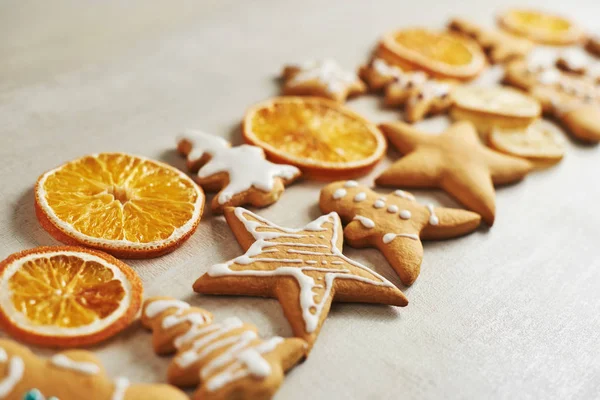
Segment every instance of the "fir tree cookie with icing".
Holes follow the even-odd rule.
[[[134,384],[124,377],[113,379],[109,378],[98,360],[91,352],[76,350],[59,353],[47,359],[43,359],[38,357],[25,347],[10,340],[0,339],[0,398],[4,400],[79,400],[83,399],[104,400],[187,400],[188,396],[177,388],[164,384]]]
[[[348,224],[344,230],[344,237],[352,247],[375,247],[380,250],[400,277],[401,281],[406,285],[412,284],[419,275],[423,252],[421,240],[444,239],[460,236],[474,231],[479,225],[481,218],[478,214],[469,211],[424,205],[417,202],[412,194],[399,190],[387,195],[377,193],[353,181],[343,181],[330,184],[321,190],[319,205],[323,213],[337,212],[342,220]]]
[[[293,166],[273,163],[265,159],[264,151],[258,147],[250,145],[244,145],[233,147],[225,140],[216,136],[197,131],[187,131],[178,141],[178,150],[183,156],[187,157],[188,167],[191,171],[196,173],[195,181],[208,191],[219,191],[212,201],[211,208],[214,213],[222,213],[225,207],[249,204],[258,207],[265,207],[277,201],[283,192],[285,186],[291,183],[301,175],[300,170]]]
[[[440,135],[432,135],[417,131],[411,126],[402,122],[381,124],[381,128],[387,136],[389,140],[404,156],[381,174],[376,180],[377,185],[397,187],[441,188],[469,209],[481,215],[483,220],[489,225],[493,225],[495,217],[495,192],[494,185],[506,184],[519,181],[532,170],[532,164],[528,161],[499,153],[486,147],[481,143],[474,127],[470,122],[462,121],[454,124]]]
[[[302,95],[323,97],[340,102],[345,102],[347,98],[363,94],[366,90],[366,86],[358,77],[354,72],[346,71],[339,66],[334,60],[328,59],[321,61],[309,61],[302,64],[285,66],[283,70],[282,75],[284,81],[283,90],[283,95]]]
[[[506,68],[504,81],[511,85],[515,86],[527,91],[541,103],[544,112],[553,116],[576,138],[584,142],[595,143],[600,142],[600,89],[597,85],[594,78],[588,75],[579,75],[565,72],[553,67],[534,66],[525,62],[512,62]]]
[[[299,229],[291,229],[278,226],[242,208],[227,208],[224,213],[228,223],[246,254],[225,263],[214,265],[194,283],[193,287],[196,292],[207,294],[246,295],[278,298],[295,335],[305,340],[312,347],[328,314],[332,301],[376,303],[400,306],[406,306],[408,302],[404,294],[385,278],[361,264],[342,255],[343,235],[340,217],[335,213],[324,215]]]
[[[142,324],[153,331],[153,347],[158,354],[169,354],[176,353],[168,369],[168,381],[172,384],[183,387],[199,386],[192,399],[200,400],[271,399],[283,381],[284,374],[306,356],[307,344],[303,340],[295,338],[287,339],[276,337],[262,339],[258,336],[256,327],[233,317],[218,323],[212,321],[212,315],[201,308],[191,307],[188,303],[167,297],[154,297],[145,301],[142,316]]]

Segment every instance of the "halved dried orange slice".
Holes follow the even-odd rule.
[[[145,258],[158,256],[174,250],[194,232],[201,218],[205,197],[201,189],[185,174],[168,165],[141,157],[122,153],[103,153],[83,157],[67,163],[42,175],[36,184],[35,193],[36,214],[42,226],[56,239],[68,244],[80,244],[106,251],[118,257],[133,258]]]
[[[567,19],[560,16],[539,11],[531,10],[513,9],[501,14],[498,18],[499,24],[505,29],[518,35],[526,37],[534,41],[552,45],[568,45],[578,43],[584,40],[585,34],[583,30]]]
[[[439,32],[421,28],[410,28],[388,33],[382,38],[377,51],[377,55],[392,64],[400,67],[405,70],[421,69],[436,77],[463,80],[468,80],[477,76],[484,68],[486,64],[486,57],[478,44],[470,38],[450,32]]]
[[[294,97],[290,96],[271,99],[253,106],[246,114],[243,125],[244,139],[249,143],[263,148],[272,161],[296,165],[303,171],[304,176],[320,179],[346,179],[367,174],[383,156],[387,146],[385,138],[376,126],[359,115],[335,102],[325,99],[313,97]]]
[[[56,347],[74,347],[95,344],[114,335],[129,325],[136,315],[141,305],[143,290],[142,284],[137,274],[124,263],[105,253],[78,247],[39,247],[11,255],[0,263],[0,324],[4,330],[20,340],[40,345]]]

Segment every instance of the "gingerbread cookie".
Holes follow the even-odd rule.
[[[588,52],[598,57],[600,57],[600,35],[592,35],[588,40],[585,47]]]
[[[585,37],[584,31],[577,26],[571,21],[561,16],[536,10],[518,9],[511,9],[498,16],[498,22],[502,28],[514,34],[525,37],[536,42],[551,45],[568,45],[580,43]]]
[[[344,102],[349,97],[355,96],[366,92],[366,85],[357,77],[355,73],[343,70],[334,60],[327,59],[322,61],[311,61],[298,65],[293,65],[285,66],[282,75],[284,81],[283,90],[283,95],[303,95],[323,97],[331,99],[340,102]]]
[[[567,128],[577,139],[587,142],[596,143],[600,141],[600,90],[589,76],[581,76],[563,72],[555,68],[539,67],[532,66],[522,62],[514,62],[507,66],[504,80],[508,83],[528,91],[541,103],[545,112],[551,114]]]
[[[240,244],[246,253],[225,263],[214,265],[194,283],[193,287],[196,292],[207,294],[245,295],[273,297],[278,299],[295,335],[307,341],[312,348],[333,301],[377,303],[401,306],[405,306],[408,302],[404,294],[385,278],[361,264],[342,255],[343,237],[340,219],[336,213],[324,215],[300,229],[291,229],[278,226],[242,208],[226,208],[225,215],[227,221]]]
[[[48,359],[41,359],[36,356],[27,348],[9,340],[0,339],[0,394],[0,398],[6,400],[35,400],[42,399],[79,400],[83,399],[106,400],[188,400],[187,395],[173,386],[162,384],[130,384],[128,379],[122,377],[112,380],[108,378],[101,364],[93,354],[86,351],[76,350],[59,353]]]
[[[533,43],[525,38],[521,38],[500,30],[486,28],[477,24],[461,18],[455,18],[448,24],[448,29],[468,36],[475,40],[479,44],[486,54],[492,64],[502,63],[516,59],[520,59],[524,58],[530,53],[533,48]]]
[[[454,104],[451,111],[451,116],[456,120],[467,120],[473,123],[479,132],[485,137],[493,127],[507,129],[524,129],[541,116],[541,106],[536,99],[520,91],[511,88],[500,86],[463,86],[455,89],[452,94]]]
[[[398,190],[389,195],[381,195],[354,181],[341,181],[330,184],[321,190],[319,205],[323,213],[337,212],[343,221],[348,224],[344,230],[344,235],[349,244],[354,247],[375,247],[381,251],[400,277],[401,281],[406,285],[412,284],[418,278],[423,255],[422,239],[445,239],[460,236],[474,231],[479,225],[481,218],[478,214],[469,211],[423,205],[417,202],[412,194]]]
[[[485,147],[480,141],[474,126],[465,120],[454,124],[442,134],[436,136],[423,133],[404,123],[392,123],[382,124],[381,128],[391,142],[404,156],[385,171],[376,180],[377,185],[390,186],[402,186],[428,188],[440,187],[469,209],[478,213],[489,226],[493,225],[495,217],[495,195],[494,184],[505,184],[521,180],[532,169],[532,165],[527,161],[499,153]]]
[[[585,75],[590,64],[588,57],[584,51],[578,48],[572,48],[562,52],[559,57],[556,61],[556,66],[560,69],[564,71],[569,72],[580,75]]]
[[[214,213],[222,213],[224,207],[248,204],[258,207],[265,207],[277,201],[284,190],[284,186],[296,180],[300,175],[300,170],[293,166],[273,163],[265,159],[264,151],[258,147],[250,145],[243,145],[232,148],[228,142],[220,137],[197,131],[188,131],[178,142],[178,152],[187,157],[189,169],[193,172],[197,172],[196,182],[209,191],[219,191],[212,201],[211,208]]]
[[[200,385],[192,398],[200,400],[235,399],[271,399],[281,383],[284,374],[306,356],[307,343],[297,338],[287,339],[275,337],[265,340],[258,337],[256,327],[245,323],[234,317],[227,319],[220,323],[212,323],[212,314],[200,308],[191,307],[188,303],[167,297],[155,297],[145,301],[142,316],[142,324],[153,331],[153,345],[157,354],[168,354],[177,352],[168,369],[168,381],[172,384],[183,387]]]

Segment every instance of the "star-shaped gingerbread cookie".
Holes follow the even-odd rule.
[[[424,205],[417,202],[412,194],[398,189],[390,195],[381,195],[354,181],[333,182],[321,190],[319,206],[323,212],[337,212],[343,221],[348,224],[344,230],[344,235],[349,244],[354,247],[375,247],[381,251],[405,285],[411,285],[418,277],[423,256],[422,240],[452,238],[472,232],[479,226],[481,218],[478,214],[469,211]]]
[[[284,82],[283,91],[284,95],[305,95],[323,97],[331,99],[340,102],[344,102],[349,97],[355,96],[366,92],[366,85],[352,72],[343,70],[335,61],[328,59],[321,61],[310,61],[303,64],[285,66],[282,74]]]
[[[226,219],[241,246],[245,250],[245,254],[225,263],[214,265],[194,283],[193,287],[196,292],[208,294],[243,295],[273,297],[278,299],[295,335],[305,340],[312,346],[329,311],[332,301],[376,303],[400,306],[406,306],[408,302],[403,293],[385,278],[361,264],[342,255],[343,235],[340,217],[335,212],[322,216],[300,229],[291,229],[278,226],[240,207],[225,209]]]
[[[196,182],[208,191],[219,191],[212,201],[211,208],[214,213],[222,213],[225,207],[249,204],[258,207],[265,207],[277,201],[284,190],[285,186],[298,178],[301,174],[299,169],[290,165],[272,163],[265,159],[264,151],[260,147],[249,145],[244,145],[233,147],[225,140],[216,136],[197,131],[187,131],[178,141],[178,151],[187,158],[188,169],[198,174],[195,178]]]
[[[454,124],[442,134],[435,136],[420,132],[405,123],[387,123],[380,126],[390,141],[404,156],[381,174],[376,180],[377,185],[397,187],[401,186],[427,188],[440,187],[469,209],[478,213],[489,226],[493,225],[495,217],[495,194],[494,185],[507,184],[521,180],[532,168],[532,164],[528,161],[496,152],[486,147],[480,141],[477,133],[471,122],[461,121]]]

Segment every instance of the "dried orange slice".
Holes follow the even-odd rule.
[[[377,55],[392,64],[396,65],[405,70],[421,69],[426,71],[435,77],[466,80],[476,77],[484,68],[486,64],[486,57],[478,44],[471,39],[451,32],[438,32],[420,28],[412,28],[392,32],[385,35],[380,42]]]
[[[56,239],[68,244],[81,244],[103,250],[119,257],[132,258],[145,258],[158,256],[174,250],[194,232],[201,218],[205,198],[201,189],[185,174],[168,165],[141,157],[122,153],[104,153],[81,157],[46,173],[39,178],[35,190],[36,214],[42,226]]]
[[[124,263],[107,254],[79,247],[39,247],[11,255],[0,263],[0,323],[4,330],[20,340],[36,344],[55,347],[74,347],[94,344],[114,335],[129,325],[136,315],[141,305],[143,290],[142,284],[137,274]]]
[[[510,155],[526,158],[532,161],[549,162],[556,162],[563,158],[565,151],[565,142],[559,129],[554,125],[548,122],[542,120],[538,120],[525,129],[504,129],[496,128],[492,130],[489,139],[490,146],[497,150]]]
[[[568,45],[581,42],[585,37],[585,32],[567,19],[557,15],[549,14],[544,12],[531,10],[513,9],[501,14],[498,19],[500,25],[505,29],[515,34],[526,37],[534,41],[552,45]]]
[[[243,137],[249,143],[263,148],[270,159],[276,162],[292,164],[300,168],[305,176],[320,179],[345,179],[362,175],[370,171],[383,156],[387,146],[385,138],[376,126],[357,114],[335,102],[325,99],[313,97],[296,97],[290,96],[271,99],[253,106],[246,114],[243,125]]]

